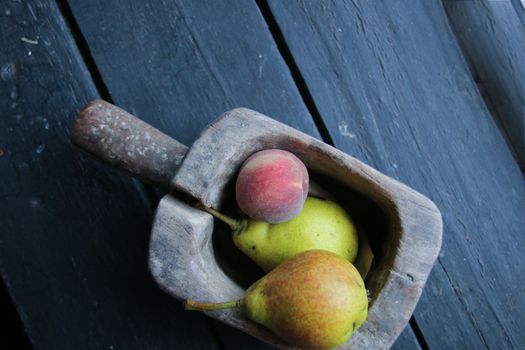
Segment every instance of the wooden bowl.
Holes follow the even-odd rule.
[[[73,142],[108,162],[141,177],[188,195],[208,207],[221,208],[228,199],[228,189],[243,161],[251,154],[262,149],[275,148],[291,151],[304,162],[310,172],[323,181],[326,186],[336,192],[339,200],[359,209],[362,202],[364,207],[357,217],[351,212],[355,220],[369,226],[366,231],[376,256],[376,265],[366,280],[371,299],[367,320],[340,349],[388,349],[406,326],[418,300],[441,246],[442,224],[440,212],[432,201],[417,192],[346,154],[316,139],[254,111],[240,108],[225,113],[205,130],[189,149],[118,108],[101,101],[94,101],[83,110],[73,130]],[[171,195],[167,195],[160,202],[155,215],[149,249],[149,265],[152,274],[161,288],[179,300],[191,299],[209,302],[223,302],[243,298],[244,291],[239,282],[221,267],[213,244],[214,220],[210,214],[191,206]],[[270,331],[247,319],[239,309],[205,312],[210,316],[280,348],[291,348]],[[166,153],[168,159],[177,158],[167,163]]]

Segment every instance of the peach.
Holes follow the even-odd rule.
[[[277,223],[287,221],[299,214],[302,209],[308,193],[309,176],[306,168],[302,161],[292,153],[277,149],[267,149],[253,154],[243,164],[237,178],[236,187],[236,199],[241,210],[251,218],[273,223]]]

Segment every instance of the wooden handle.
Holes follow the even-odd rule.
[[[175,174],[188,148],[155,128],[123,110],[107,102],[100,100],[93,100],[80,113],[73,127],[71,138],[73,143],[79,147],[109,164],[115,166],[132,174],[147,182],[167,187],[171,179]]]

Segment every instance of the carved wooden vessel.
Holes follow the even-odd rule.
[[[226,112],[205,130],[189,149],[176,141],[119,108],[100,100],[92,101],[81,113],[72,131],[72,140],[78,146],[111,164],[125,170],[146,181],[163,186],[171,192],[160,201],[155,215],[149,250],[149,264],[151,272],[160,287],[179,300],[188,299],[216,302],[240,299],[245,292],[233,275],[222,268],[215,253],[212,238],[215,220],[207,213],[189,205],[176,197],[189,196],[206,206],[220,209],[227,200],[229,187],[243,161],[251,154],[262,149],[277,148],[293,152],[304,162],[310,172],[345,205],[356,209],[348,211],[364,229],[374,249],[377,262],[365,281],[372,299],[367,320],[341,349],[388,349],[405,327],[415,307],[441,246],[442,224],[440,212],[432,201],[417,192],[346,154],[316,139],[254,111],[241,108]],[[206,312],[211,316],[280,348],[290,348],[274,334],[244,317],[240,309]]]

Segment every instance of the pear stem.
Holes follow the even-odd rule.
[[[203,209],[212,215],[226,224],[234,231],[236,231],[240,226],[241,225],[241,221],[237,220],[223,214],[216,210],[212,208],[206,207],[204,205]]]
[[[243,307],[243,300],[232,301],[220,303],[216,303],[200,302],[189,299],[183,302],[185,309],[188,310],[206,311],[226,309]]]

